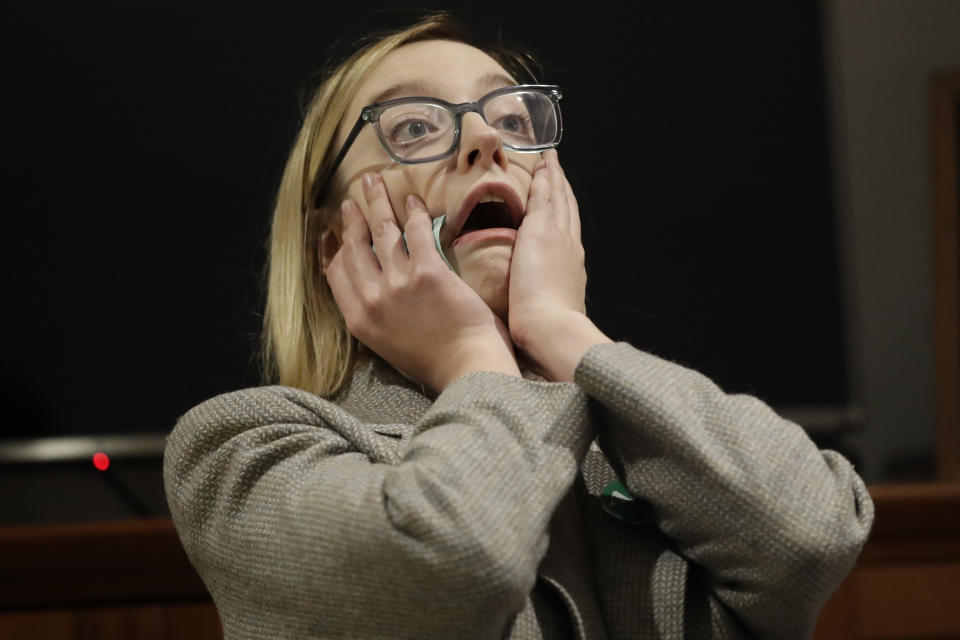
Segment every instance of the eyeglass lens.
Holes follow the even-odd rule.
[[[432,103],[406,103],[388,107],[381,114],[379,120],[380,137],[396,156],[408,160],[416,160],[445,154],[452,151],[455,135],[453,114],[443,106]],[[483,105],[483,115],[488,125],[498,130],[505,145],[518,150],[529,149],[552,143],[556,139],[558,124],[554,105],[550,97],[542,93],[531,91],[518,91],[496,96]]]

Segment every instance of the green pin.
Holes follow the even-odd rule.
[[[601,506],[605,512],[616,519],[635,525],[645,524],[651,522],[648,506],[645,501],[635,499],[619,481],[615,480],[605,485],[600,498]]]

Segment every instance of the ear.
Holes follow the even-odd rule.
[[[318,250],[320,254],[321,268],[321,272],[325,274],[328,267],[333,258],[341,246],[342,242],[339,236],[334,229],[328,228],[322,232],[319,244]]]

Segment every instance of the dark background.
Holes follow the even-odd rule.
[[[299,127],[299,95],[310,88],[332,42],[414,13],[286,2],[256,4],[7,3],[0,47],[5,75],[2,206],[6,281],[2,370],[3,437],[98,433],[168,432],[181,413],[213,394],[259,383],[254,360],[262,313],[259,283],[271,206],[288,150]],[[847,400],[826,119],[826,97],[818,2],[756,4],[747,12],[704,1],[584,6],[572,11],[506,3],[459,13],[478,29],[496,32],[541,54],[545,81],[562,84],[565,133],[559,155],[580,201],[588,266],[588,312],[607,335],[701,370],[729,391],[752,393],[775,406],[841,404]]]

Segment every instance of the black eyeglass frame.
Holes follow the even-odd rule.
[[[368,123],[373,124],[382,147],[393,161],[404,164],[418,164],[436,161],[451,156],[459,146],[462,126],[461,121],[464,114],[471,112],[478,113],[487,122],[482,110],[487,102],[501,95],[525,91],[546,94],[552,101],[557,122],[557,130],[554,140],[548,143],[531,147],[518,148],[503,141],[504,147],[520,153],[534,153],[557,147],[562,136],[562,119],[559,104],[562,94],[559,86],[530,84],[503,87],[487,94],[477,101],[454,104],[438,98],[426,97],[411,97],[397,98],[365,106],[333,162],[323,174],[322,178],[314,183],[313,195],[310,200],[314,209],[318,208],[324,196],[329,182],[364,126]],[[408,159],[397,156],[384,139],[379,123],[380,115],[387,109],[398,104],[423,103],[439,106],[451,113],[454,126],[454,136],[451,146],[445,152],[424,158]]]

